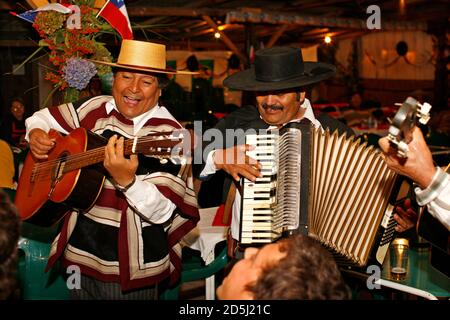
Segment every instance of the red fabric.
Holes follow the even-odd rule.
[[[223,221],[224,214],[225,204],[221,204],[218,208],[216,214],[212,223],[212,226],[224,226],[226,227],[231,225],[231,213],[230,213],[228,221],[225,223]]]
[[[123,39],[133,39],[132,31],[128,16],[125,5],[123,0],[111,0],[107,2],[107,3],[101,11],[99,15],[105,19],[112,27],[116,29]]]

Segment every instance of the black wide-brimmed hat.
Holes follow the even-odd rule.
[[[336,69],[333,65],[317,62],[307,62],[303,61],[301,49],[292,47],[275,47],[258,50],[255,54],[254,64],[248,69],[236,73],[226,78],[223,83],[226,87],[234,89],[248,91],[265,91],[289,89],[313,84],[331,77],[336,74]]]

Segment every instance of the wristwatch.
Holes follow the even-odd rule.
[[[128,185],[124,186],[121,185],[115,182],[114,185],[117,190],[124,193],[125,192],[135,183],[136,179],[136,174],[133,179]]]

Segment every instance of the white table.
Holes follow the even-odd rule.
[[[216,244],[226,239],[228,231],[228,227],[216,226],[212,226],[213,221],[217,211],[218,207],[214,207],[210,208],[200,209],[200,220],[195,228],[184,237],[182,241],[182,244],[194,250],[200,251],[202,259],[204,260],[206,265],[212,262],[215,258],[214,251]],[[209,277],[205,281],[205,296],[206,300],[215,300],[215,282],[214,275]]]

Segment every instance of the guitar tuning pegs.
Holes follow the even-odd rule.
[[[391,144],[395,146],[395,148],[397,151],[397,155],[402,158],[406,158],[407,156],[408,148],[408,144],[404,141],[399,138],[401,134],[401,130],[395,126],[390,126],[389,131],[387,137]]]
[[[184,157],[174,156],[176,157],[171,157],[170,160],[173,164],[180,165],[185,165],[187,163],[187,159]]]
[[[418,112],[419,121],[420,123],[425,125],[429,120],[430,118],[430,113],[429,113],[432,107],[429,103],[425,102],[422,104],[418,104],[419,107]]]
[[[407,154],[409,150],[408,145],[408,144],[403,141],[400,141],[397,146],[398,150],[397,151],[398,156],[403,158],[407,158]]]

